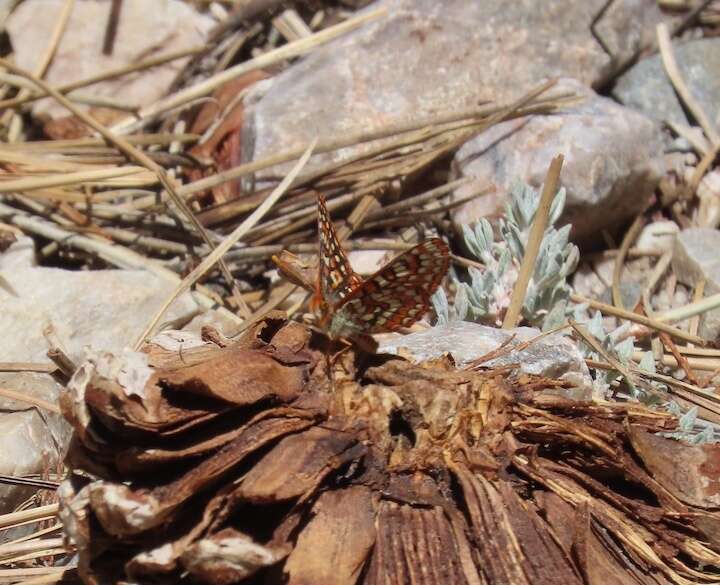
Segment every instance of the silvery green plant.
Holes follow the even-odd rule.
[[[606,332],[604,328],[601,312],[595,312],[593,317],[583,323],[587,330],[596,340],[606,353],[614,358],[625,367],[629,367],[634,349],[634,337],[626,336],[631,326],[629,322],[624,323],[612,331]],[[620,372],[613,370],[596,369],[594,379],[595,393],[600,396],[606,396],[611,382],[617,378]],[[583,343],[578,346],[584,357],[592,360],[605,361],[605,357],[597,352],[591,347]],[[639,398],[640,390],[633,385],[632,380],[626,380],[634,398]],[[650,360],[654,370],[654,363],[650,353]]]
[[[628,321],[608,333],[604,329],[602,315],[597,311],[592,318],[583,322],[587,330],[598,342],[606,354],[614,358],[627,370],[635,369],[632,360],[633,353],[636,349],[634,345],[634,337],[626,336],[631,326]],[[645,352],[638,363],[635,371],[640,374],[637,378],[637,385],[630,379],[625,379],[632,398],[649,406],[659,406],[664,402],[659,396],[668,388],[658,380],[646,379],[642,376],[642,372],[656,374],[655,361],[651,352]],[[603,398],[607,396],[610,385],[622,372],[597,368],[592,370],[594,374],[594,387],[596,395]],[[585,358],[596,360],[605,361],[605,356],[599,354],[591,347],[585,344],[580,344],[580,350]]]
[[[500,241],[496,242],[493,229],[488,220],[483,218],[472,227],[463,225],[463,235],[467,248],[484,266],[484,270],[469,268],[469,283],[455,279],[457,290],[454,305],[450,307],[444,292],[440,288],[432,299],[440,324],[455,320],[469,320],[499,325],[503,314],[508,308],[520,265],[524,257],[529,235],[540,201],[540,193],[527,185],[518,183],[512,187],[510,201],[506,208],[505,217],[499,220]],[[548,330],[562,324],[567,316],[577,310],[568,303],[570,291],[566,278],[574,271],[579,259],[578,248],[568,241],[571,225],[558,229],[554,227],[564,207],[566,196],[565,190],[561,189],[554,199],[549,213],[548,226],[544,234],[521,314],[530,324]]]
[[[664,436],[688,442],[694,444],[712,444],[720,442],[720,438],[716,437],[712,424],[708,422],[702,421],[697,419],[698,410],[698,406],[691,407],[687,412],[683,413],[681,408],[676,402],[672,401],[667,406],[668,411],[678,417],[678,430],[673,432],[666,433],[662,433]]]

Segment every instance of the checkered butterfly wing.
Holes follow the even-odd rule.
[[[318,269],[318,288],[315,301],[316,306],[324,305],[334,307],[341,303],[362,281],[361,277],[354,272],[346,255],[341,245],[326,206],[325,198],[319,194],[318,199],[319,264]]]
[[[449,265],[449,248],[440,238],[432,238],[418,245],[399,256],[366,280],[348,295],[341,308],[343,319],[353,323],[355,328],[369,334],[392,331],[411,326],[427,312],[431,304],[431,297],[441,283],[447,272]]]

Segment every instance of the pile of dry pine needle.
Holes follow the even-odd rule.
[[[176,92],[109,129],[77,108],[67,92],[187,55],[167,55],[58,89],[3,59],[1,65],[36,88],[0,101],[6,118],[16,118],[22,105],[47,94],[68,109],[71,124],[91,130],[87,137],[3,144],[0,160],[9,177],[0,183],[0,222],[47,242],[40,252],[45,261],[143,269],[177,284],[171,300],[189,288],[204,307],[219,305],[238,323],[239,342],[227,343],[209,334],[208,346],[184,356],[183,364],[147,343],[163,316],[159,312],[135,344],[149,352],[154,374],[139,396],[128,395],[115,380],[90,369],[64,394],[63,411],[77,431],[69,459],[75,472],[63,488],[64,520],[79,549],[79,571],[86,582],[139,581],[177,582],[180,575],[219,584],[245,576],[273,581],[283,566],[295,583],[415,582],[495,583],[718,582],[718,514],[702,507],[712,489],[683,483],[671,467],[682,458],[697,478],[718,463],[710,448],[683,446],[655,433],[675,428],[673,418],[631,405],[572,404],[551,395],[557,381],[531,379],[508,372],[463,372],[442,361],[422,367],[347,352],[339,372],[340,390],[331,398],[318,369],[317,343],[303,327],[264,317],[298,289],[292,282],[265,287],[246,275],[262,274],[271,256],[283,250],[313,252],[316,193],[325,194],[332,212],[345,211],[342,238],[389,228],[402,231],[403,243],[347,241],[347,248],[404,249],[421,236],[413,226],[421,218],[441,225],[445,211],[464,202],[443,203],[460,180],[392,202],[392,193],[411,190],[413,182],[472,136],[501,121],[531,113],[549,113],[572,102],[573,95],[547,95],[548,83],[508,105],[488,105],[353,136],[333,137],[234,168],[216,170],[212,163],[212,144],[229,131],[238,104],[221,91],[231,82],[248,85],[268,69],[379,16],[371,11],[228,68],[238,43],[220,41],[204,52],[204,61],[222,65],[213,76],[193,78],[193,66]],[[40,505],[0,517],[0,530],[35,522],[36,532],[0,547],[0,579],[38,584],[75,578],[76,570],[63,568],[76,554],[63,548],[57,503],[45,503],[58,483],[33,479],[43,495]],[[232,198],[238,179],[297,160],[293,170],[276,186]],[[720,405],[695,386],[658,375],[682,401],[701,406],[704,418],[720,423]],[[363,153],[345,162],[304,169],[309,156],[365,143]],[[211,95],[223,106],[221,120],[188,122],[187,113],[197,98]],[[655,330],[663,324],[596,303],[597,308]],[[67,378],[76,368],[57,349],[52,373]],[[50,58],[64,25],[60,22],[46,57]],[[186,277],[167,267],[178,257]],[[302,310],[302,300],[289,308],[288,317]],[[163,479],[146,471],[163,465]]]

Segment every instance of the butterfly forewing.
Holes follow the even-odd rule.
[[[367,333],[376,333],[392,331],[412,325],[426,313],[431,303],[430,298],[440,284],[449,267],[449,250],[446,244],[438,238],[433,238],[418,245],[396,258],[386,266],[354,288],[333,316],[330,334],[334,337],[360,332]]]
[[[318,196],[318,223],[319,241],[318,292],[323,303],[332,308],[343,302],[351,292],[361,284],[362,280],[353,270],[347,257],[340,243],[327,209],[325,200],[323,196]]]

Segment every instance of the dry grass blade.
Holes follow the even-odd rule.
[[[50,374],[57,370],[56,364],[48,363],[19,362],[0,362],[0,372],[29,372],[46,373]]]
[[[626,233],[623,239],[617,255],[615,261],[613,272],[612,289],[613,304],[620,309],[625,309],[622,300],[620,288],[620,280],[624,266],[626,256],[628,251],[642,229],[645,222],[644,218],[641,214],[636,217],[631,226]]]
[[[41,529],[9,542],[4,544],[18,543],[39,538],[39,537],[48,535],[49,534],[62,531],[63,525],[59,522],[49,527]]]
[[[66,94],[74,90],[119,77],[141,70],[159,66],[173,61],[191,56],[196,55],[207,50],[206,46],[198,46],[169,53],[126,66],[104,72],[97,75],[66,84],[55,88],[59,93]],[[27,96],[18,96],[0,101],[0,109],[16,107],[43,98],[49,94],[39,91]]]
[[[365,152],[359,153],[340,163],[331,163],[311,174],[312,186],[319,190],[340,187],[351,192],[329,202],[329,209],[342,199],[346,205],[368,195],[386,191],[398,177],[411,177],[420,173],[467,141],[473,136],[506,119],[521,114],[522,109],[551,87],[556,82],[552,80],[540,85],[511,104],[496,109],[487,117],[449,124],[432,125],[419,130],[398,135],[389,141],[373,145]],[[314,210],[309,206],[300,219],[290,223],[286,222],[262,233],[252,234],[254,244],[261,245],[289,236],[314,223]],[[404,149],[412,144],[410,151]]]
[[[677,23],[673,28],[673,37],[678,36],[695,23],[701,15],[715,0],[702,0],[689,11],[680,22]]]
[[[592,334],[582,325],[571,319],[569,322],[574,331],[582,338],[584,342],[605,359],[612,365],[614,369],[621,373],[633,387],[637,385],[637,381],[634,375],[620,362],[607,352]]]
[[[61,567],[34,567],[32,568],[4,569],[0,569],[0,582],[12,582],[20,580],[24,577],[41,576],[53,577],[56,579],[65,573],[68,569]],[[41,581],[44,583],[51,583],[56,581]],[[33,579],[33,581],[37,583],[37,581]]]
[[[66,0],[59,13],[55,27],[52,33],[44,54],[42,56],[34,72],[37,77],[44,77],[48,67],[52,61],[56,51],[63,36],[70,18],[75,7],[75,0]]]
[[[66,29],[69,20],[75,5],[75,0],[66,0],[58,14],[58,18],[45,51],[39,60],[34,72],[35,76],[39,78],[43,78],[53,58]],[[3,122],[8,122],[7,117],[10,116],[12,121],[8,133],[8,142],[15,142],[20,132],[21,124],[21,117],[8,110],[3,118]],[[19,95],[23,97],[29,94],[29,90],[24,89],[20,91]]]
[[[686,407],[695,406],[699,408],[699,416],[716,424],[720,424],[720,398],[713,392],[663,374],[650,372],[641,369],[634,364],[630,364],[629,369],[639,378],[643,378],[667,385],[670,394],[677,398]],[[589,367],[610,370],[617,370],[611,363],[596,360],[586,359],[586,363]]]
[[[239,64],[213,76],[201,83],[189,87],[140,110],[136,118],[131,118],[114,126],[112,131],[129,133],[147,123],[158,115],[188,103],[198,98],[208,95],[217,88],[234,79],[249,72],[267,67],[280,61],[301,55],[316,47],[357,28],[366,23],[381,17],[387,13],[386,9],[380,8],[363,14],[336,25],[327,28],[309,37],[288,44],[245,62]]]
[[[26,485],[54,491],[59,486],[58,482],[22,477],[0,474],[0,483],[4,483],[14,485]]]
[[[672,252],[668,251],[661,256],[647,280],[647,282],[642,292],[641,297],[643,301],[643,307],[645,312],[650,318],[654,318],[650,296],[653,292],[658,283],[670,265],[672,260]],[[689,332],[693,335],[697,335],[697,330]]]
[[[58,173],[52,175],[0,181],[0,193],[7,193],[24,192],[53,187],[81,184],[108,184],[118,186],[129,186],[142,187],[157,184],[157,180],[145,167],[129,166],[92,170],[73,173]],[[133,181],[109,182],[108,179],[126,178],[131,176]]]
[[[104,138],[96,137],[84,137],[84,138],[31,141],[15,144],[2,144],[2,153],[10,151],[19,151],[45,154],[50,153],[58,153],[63,154],[77,152],[78,150],[85,151],[112,153],[120,152],[112,145],[108,145]],[[198,141],[200,135],[187,133],[150,133],[146,134],[126,136],[125,140],[129,143],[136,146],[165,146],[175,142],[183,144],[190,144]]]
[[[706,283],[706,279],[702,277],[696,282],[693,293],[693,302],[699,302],[703,300]],[[696,315],[691,318],[688,329],[691,334],[697,335],[699,329],[700,319],[700,315]]]
[[[39,551],[47,549],[57,548],[63,546],[63,538],[48,538],[46,539],[41,539],[16,543],[0,544],[0,557],[10,556],[25,553]]]
[[[61,413],[59,406],[44,400],[30,396],[24,394],[10,389],[0,388],[0,397],[8,398],[20,402],[32,405],[59,414]]]
[[[280,253],[284,250],[296,254],[317,254],[317,244],[313,243],[298,243],[298,244],[254,246],[228,252],[225,259],[235,262],[248,262],[260,259],[268,259]],[[348,241],[343,243],[343,246],[346,251],[369,250],[395,251],[402,252],[406,251],[412,248],[414,244],[402,242],[384,241]],[[0,371],[2,371],[2,363],[0,363]]]
[[[439,134],[452,132],[473,126],[474,132],[478,132],[514,114],[518,117],[539,113],[550,113],[570,94],[565,94],[543,100],[538,99],[540,95],[552,87],[556,81],[552,80],[541,85],[510,105],[489,105],[462,111],[453,110],[419,120],[415,118],[403,121],[375,130],[363,130],[351,135],[345,135],[319,140],[314,152],[318,154],[325,153],[394,136],[396,136],[394,143],[380,145],[376,150],[358,155],[357,159],[378,155],[397,147],[427,141]],[[184,197],[219,186],[224,183],[297,159],[308,146],[302,145],[249,163],[245,163],[180,187],[177,192]],[[346,159],[341,163],[334,163],[321,171],[328,172],[339,166],[344,166],[351,162]],[[317,177],[319,171],[312,176]]]
[[[551,162],[544,182],[539,204],[529,235],[525,252],[513,290],[510,303],[502,325],[503,329],[515,328],[519,319],[527,290],[535,265],[547,224],[551,205],[558,189],[561,169],[564,160],[562,155],[558,155]]]
[[[673,356],[678,366],[684,373],[687,380],[691,383],[697,386],[701,386],[701,383],[695,374],[687,358],[679,352],[677,346],[669,335],[664,332],[660,332],[659,339],[662,344]]]
[[[713,372],[720,369],[720,359],[707,357],[693,356],[685,358],[687,365],[694,370],[707,371]],[[662,364],[674,368],[679,366],[678,360],[673,355],[667,354],[663,354],[662,359]],[[639,362],[645,353],[641,351],[637,351],[633,353],[633,360]],[[679,352],[686,355],[685,352]]]
[[[3,562],[8,565],[15,565],[43,559],[43,562],[47,562],[49,557],[57,557],[61,556],[66,557],[69,551],[64,547],[60,546],[61,547],[48,548],[28,553],[20,554],[10,557],[5,558]]]
[[[586,304],[591,308],[597,309],[602,313],[631,321],[659,331],[664,331],[676,338],[680,339],[703,346],[707,343],[704,339],[696,335],[692,335],[686,332],[655,319],[650,318],[630,311],[624,310],[608,304],[573,293],[570,297],[575,303]]]
[[[183,292],[187,290],[216,263],[220,260],[222,256],[246,234],[270,209],[285,193],[290,187],[297,176],[307,163],[313,151],[314,144],[311,144],[284,180],[276,187],[268,198],[215,249],[181,282],[173,293],[163,304],[137,341],[134,347],[139,348],[151,334],[162,316],[176,298]]]
[[[51,504],[27,510],[0,515],[0,530],[14,525],[31,521],[39,521],[54,518],[57,514],[59,509],[58,504]]]
[[[76,573],[76,569],[67,569],[63,572],[58,573],[54,572],[48,573],[47,575],[35,577],[30,579],[24,580],[16,585],[53,585],[57,583],[68,582],[77,582]]]
[[[656,30],[659,49],[666,72],[679,96],[681,97],[685,105],[703,129],[706,135],[714,146],[720,144],[720,135],[712,122],[708,117],[701,106],[693,96],[685,83],[674,56],[669,32],[666,23],[659,23]]]
[[[438,199],[460,187],[473,181],[473,177],[463,177],[449,182],[445,184],[415,196],[406,198],[394,204],[386,205],[369,215],[367,219],[369,221],[385,218],[390,214],[402,212],[408,208]],[[477,196],[485,193],[485,189],[479,190],[473,194]]]
[[[158,262],[140,255],[125,247],[102,240],[74,233],[43,219],[22,212],[15,208],[0,203],[0,217],[19,227],[26,232],[40,236],[69,247],[79,249],[92,255],[96,255],[113,266],[125,269],[145,270],[164,280],[177,284],[180,280],[177,274],[173,272]],[[196,302],[202,307],[207,309],[216,308],[217,302],[204,287],[198,287],[193,296]],[[219,309],[226,318],[241,323],[240,319],[233,313],[221,307]]]
[[[720,307],[720,293],[718,293],[691,303],[684,306],[669,310],[655,315],[655,319],[662,322],[669,321],[681,321],[704,313]]]
[[[686,355],[692,355],[714,357],[720,357],[720,349],[706,348],[702,348],[696,347],[692,345],[686,346],[679,346],[678,349],[680,352]]]
[[[716,143],[703,157],[695,169],[688,185],[685,197],[689,199],[694,195],[703,178],[712,164],[720,153],[720,143]]]
[[[0,65],[30,80],[40,88],[45,91],[86,125],[101,134],[109,143],[114,145],[131,160],[136,161],[154,173],[173,201],[191,223],[209,247],[213,248],[214,244],[207,232],[184,200],[178,194],[164,169],[152,160],[149,156],[122,137],[115,135],[89,115],[75,107],[68,99],[37,77],[17,67],[6,60],[0,58]],[[224,261],[220,259],[219,264],[220,269],[229,287],[233,292],[238,306],[247,312],[247,307],[235,284],[232,276]]]

